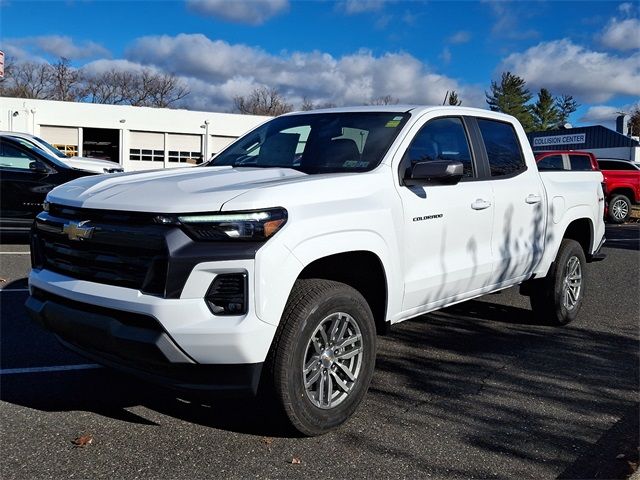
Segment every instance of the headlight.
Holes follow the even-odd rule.
[[[246,240],[264,241],[274,235],[287,221],[287,212],[283,207],[273,209],[248,212],[232,212],[224,213],[179,215],[176,219],[178,224],[182,226],[189,235],[196,240],[211,241]],[[166,217],[156,217],[157,223],[174,223]]]

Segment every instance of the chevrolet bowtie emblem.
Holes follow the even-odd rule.
[[[70,240],[81,240],[90,238],[93,234],[95,227],[84,227],[85,224],[89,223],[89,220],[85,221],[77,222],[71,221],[68,223],[64,224],[63,228],[62,233],[67,235]]]

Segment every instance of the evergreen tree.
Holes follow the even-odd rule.
[[[536,103],[531,108],[531,112],[533,116],[534,123],[533,128],[538,131],[550,130],[558,125],[559,121],[559,111],[551,94],[546,88],[540,89]]]
[[[558,112],[558,121],[556,126],[558,127],[562,126],[567,123],[571,114],[575,112],[580,105],[575,101],[571,95],[563,95],[556,98],[556,108]]]
[[[455,90],[452,90],[448,98],[448,104],[454,106],[460,106],[463,102],[459,99],[458,95]]]
[[[513,116],[518,119],[526,131],[531,131],[533,127],[533,119],[530,108],[527,104],[533,97],[527,88],[523,79],[509,72],[503,72],[501,78],[500,82],[492,81],[491,86],[491,93],[486,93],[486,100],[491,110],[505,113]]]

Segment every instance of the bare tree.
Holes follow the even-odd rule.
[[[77,69],[71,67],[67,58],[62,57],[54,64],[49,67],[50,75],[50,85],[51,91],[50,98],[55,100],[66,101],[78,101],[81,97],[80,75]]]
[[[148,72],[149,71],[143,71],[143,83],[146,89],[147,94],[146,105],[154,107],[165,108],[169,107],[176,102],[187,96],[190,92],[187,86],[173,74]]]
[[[233,98],[235,108],[238,112],[243,114],[266,115],[277,116],[292,111],[292,105],[287,103],[277,90],[264,87],[254,89],[248,96],[237,96]]]
[[[304,97],[303,102],[301,106],[301,110],[304,111],[333,108],[337,106],[335,103],[329,102],[320,103],[316,104],[312,101],[306,97]]]
[[[309,98],[305,96],[302,103],[301,108],[302,111],[310,111],[315,109],[315,107],[313,101],[309,99]]]
[[[86,101],[94,103],[119,104],[127,104],[137,106],[145,106],[166,108],[187,96],[190,92],[186,85],[173,74],[159,73],[146,69],[141,72],[136,72],[112,70],[98,74],[85,74],[83,95]]]
[[[47,99],[51,98],[51,66],[45,63],[27,62],[14,63],[9,58],[5,70],[5,78],[2,82],[0,89],[0,93],[4,96],[39,99]]]
[[[399,103],[399,99],[395,98],[390,95],[383,95],[385,96],[380,96],[372,99],[366,104],[368,105],[394,105]]]

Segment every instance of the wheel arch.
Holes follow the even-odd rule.
[[[313,278],[337,281],[351,286],[363,295],[370,307],[374,317],[378,334],[383,334],[387,332],[389,323],[386,319],[388,300],[388,287],[387,278],[382,261],[375,253],[365,250],[357,250],[338,253],[319,258],[306,265],[297,279],[308,279]]]

